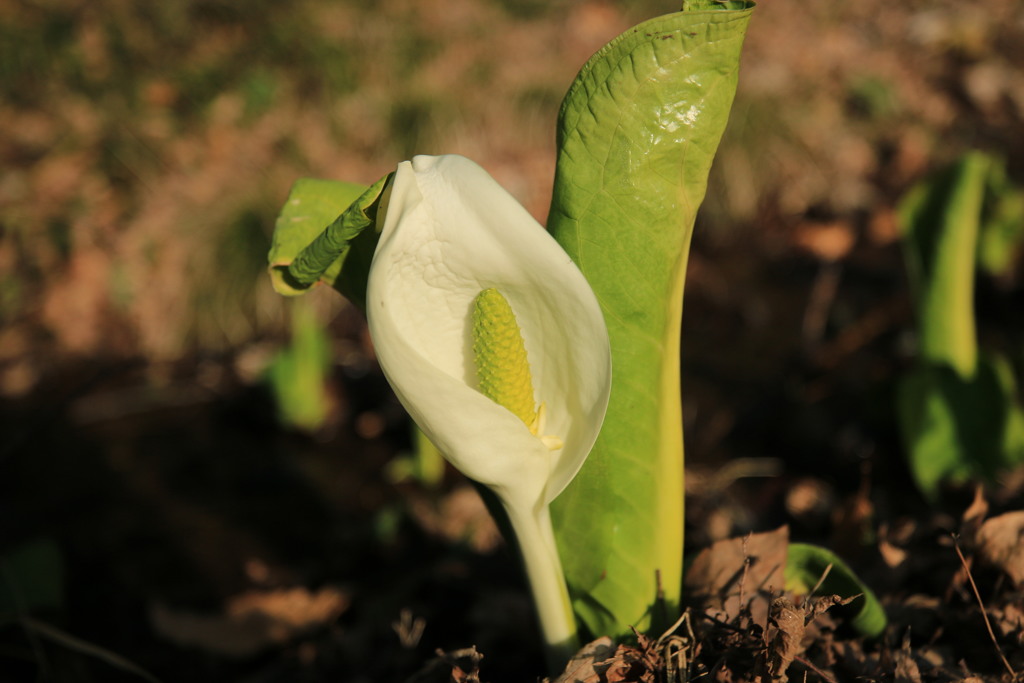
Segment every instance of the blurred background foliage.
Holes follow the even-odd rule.
[[[554,126],[560,100],[582,63],[608,40],[646,18],[677,8],[665,0],[382,0],[371,4],[349,0],[136,2],[129,0],[0,0],[0,427],[0,550],[57,539],[69,584],[68,628],[151,662],[179,665],[164,644],[140,646],[136,629],[94,618],[109,613],[174,638],[175,622],[163,603],[209,606],[248,587],[347,580],[353,602],[342,622],[377,621],[322,650],[342,658],[394,639],[391,620],[413,602],[434,628],[470,603],[458,563],[485,563],[489,598],[463,622],[467,632],[425,648],[487,643],[519,577],[504,561],[466,553],[422,561],[423,541],[380,548],[400,536],[410,515],[427,531],[484,553],[496,542],[477,503],[425,501],[393,483],[410,477],[438,489],[436,459],[411,444],[409,428],[378,372],[360,314],[330,292],[316,292],[305,312],[272,292],[264,267],[275,217],[295,179],[306,176],[370,183],[415,153],[462,153],[482,164],[542,222],[546,217],[554,171]],[[829,515],[866,480],[868,470],[895,491],[912,490],[898,441],[893,386],[915,358],[915,326],[900,247],[896,206],[916,182],[975,148],[1005,159],[1005,181],[1019,188],[1024,175],[1024,6],[1018,1],[762,0],[748,34],[734,111],[712,173],[689,264],[683,354],[688,496],[688,543],[695,545],[784,521],[848,557],[852,538]],[[1019,250],[978,281],[976,323],[979,343],[1008,358],[1024,387],[1024,287]],[[276,410],[251,392],[288,395],[275,377],[303,345],[318,349],[301,375],[322,390],[309,405]],[[743,478],[778,472],[777,457],[790,475],[751,494]],[[450,602],[420,599],[423,585]]]
[[[607,39],[644,18],[673,8],[660,2],[381,2],[372,8],[353,2],[246,3],[194,0],[165,4],[8,1],[0,12],[0,279],[3,353],[0,391],[9,396],[24,393],[63,356],[123,355],[163,361],[201,350],[237,349],[260,337],[280,335],[288,317],[261,275],[273,216],[294,178],[306,175],[362,181],[378,177],[413,153],[461,152],[479,160],[543,220],[553,171],[553,124],[560,98],[579,66]],[[892,199],[931,166],[971,147],[1000,149],[1011,161],[1010,174],[1019,174],[1024,97],[1019,5],[1009,0],[977,6],[951,2],[836,3],[773,0],[760,9],[749,39],[736,109],[716,168],[700,235],[712,242],[734,240],[769,217],[786,228],[821,217],[875,227],[866,237],[882,239]]]

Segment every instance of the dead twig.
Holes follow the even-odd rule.
[[[795,661],[802,665],[823,679],[827,683],[839,683],[832,675],[818,667],[805,657],[799,655],[795,657]]]
[[[967,562],[959,546],[959,536],[956,534],[951,534],[954,542],[954,547],[971,587],[980,608],[982,617],[986,626],[989,636],[998,655],[1012,679],[1016,679],[1016,673],[1004,654],[995,635],[986,611],[986,609]]]
[[[104,662],[113,667],[134,675],[151,683],[160,683],[159,679],[137,665],[120,655],[104,648],[72,635],[56,627],[29,617],[23,617],[19,620],[25,628],[29,629],[35,633],[69,649],[87,655]]]

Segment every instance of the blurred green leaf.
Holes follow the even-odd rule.
[[[586,275],[604,311],[612,346],[613,385],[609,409],[601,435],[578,476],[554,502],[552,516],[575,611],[594,635],[629,636],[631,625],[643,629],[660,618],[659,607],[675,614],[681,586],[683,526],[683,459],[679,371],[679,342],[684,274],[695,215],[705,193],[709,168],[726,124],[735,91],[740,51],[753,4],[740,11],[701,11],[670,14],[639,24],[605,46],[585,65],[563,101],[558,128],[559,155],[548,228]]]
[[[265,69],[257,69],[248,74],[241,87],[245,102],[245,117],[250,120],[262,115],[273,105],[280,89],[274,73]]]
[[[871,120],[880,122],[893,116],[900,110],[899,99],[897,91],[889,81],[879,76],[865,76],[855,80],[849,85],[848,100],[850,105],[854,111]]]
[[[443,479],[446,467],[444,458],[437,448],[414,422],[411,427],[413,434],[412,451],[398,456],[388,463],[388,476],[391,481],[396,482],[412,480],[429,489],[435,489],[440,485]]]
[[[942,482],[962,482],[975,479],[992,480],[1002,471],[1024,462],[1024,418],[1011,365],[996,354],[978,354],[973,296],[976,262],[996,271],[1008,263],[1013,233],[1019,195],[1008,183],[1002,165],[992,157],[973,151],[947,170],[913,188],[899,208],[909,274],[917,305],[920,354],[916,367],[901,381],[898,393],[898,416],[911,471],[919,488],[929,499],[937,498]]]
[[[887,624],[887,618],[881,605],[869,587],[860,580],[839,557],[826,548],[810,544],[790,543],[788,549],[785,575],[786,589],[798,594],[807,594],[821,582],[816,594],[835,594],[845,599],[860,594],[859,598],[846,605],[833,608],[843,615],[853,628],[863,635],[872,638],[882,635]]]
[[[327,381],[331,363],[330,339],[308,301],[293,299],[291,324],[292,338],[288,347],[277,354],[267,369],[267,381],[275,400],[281,422],[294,428],[309,432],[313,432],[323,426],[329,411]]]
[[[1014,258],[1024,240],[1024,188],[1014,185],[1006,174],[1005,163],[993,164],[987,180],[985,201],[983,209],[978,248],[978,263],[983,270],[992,275],[1004,274],[1014,264]]]
[[[917,300],[920,360],[950,367],[967,379],[974,374],[977,361],[977,348],[973,302],[976,248],[986,181],[992,162],[989,157],[977,152],[969,154],[950,168],[912,189],[899,207],[899,216],[912,292]]]
[[[961,482],[973,479],[993,480],[1000,471],[1024,462],[1024,445],[1020,437],[1024,415],[1016,397],[1016,388],[1012,369],[1005,359],[991,354],[982,354],[976,374],[966,379],[946,366],[920,364],[904,378],[900,386],[898,410],[904,441],[908,445],[911,470],[919,487],[927,497],[935,499],[942,481]]]
[[[0,557],[0,615],[18,615],[43,609],[52,610],[61,607],[63,603],[64,571],[62,556],[56,543],[48,538],[40,538],[16,547]]]

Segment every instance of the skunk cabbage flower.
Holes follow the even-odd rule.
[[[570,649],[575,641],[575,625],[550,525],[548,505],[577,474],[597,437],[607,406],[610,388],[610,351],[606,327],[597,301],[584,276],[542,226],[479,166],[461,156],[419,157],[399,165],[391,185],[382,198],[378,224],[383,226],[369,273],[366,308],[369,327],[381,367],[403,405],[424,432],[453,465],[469,477],[493,490],[504,506],[517,537],[549,649]]]

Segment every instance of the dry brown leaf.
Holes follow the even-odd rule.
[[[971,504],[962,515],[960,535],[967,547],[973,547],[976,540],[976,535],[989,511],[989,505],[984,495],[983,487],[979,485],[976,487],[974,499]]]
[[[1003,637],[1011,637],[1015,635],[1015,640],[1024,646],[1024,604],[1019,606],[1013,603],[1008,603],[1000,609],[992,611],[994,612],[996,626]]]
[[[451,683],[480,683],[479,668],[483,655],[476,651],[475,645],[470,647],[446,653],[438,651],[438,655],[451,666]]]
[[[835,606],[844,606],[849,604],[863,595],[862,592],[851,596],[845,597],[836,594],[814,598],[808,603],[803,605],[805,616],[805,621],[808,622],[824,614],[830,609]]]
[[[563,673],[551,683],[599,683],[601,679],[595,668],[595,664],[601,663],[613,656],[614,648],[610,637],[604,636],[587,644],[576,653],[567,665]]]
[[[878,542],[878,550],[883,560],[889,569],[894,569],[900,566],[907,560],[908,552],[894,545],[884,538]]]
[[[984,561],[1005,571],[1019,588],[1024,586],[1024,510],[1002,514],[985,521],[976,534],[977,552]]]
[[[456,488],[439,502],[423,497],[416,497],[410,500],[410,512],[423,529],[452,543],[465,542],[478,552],[484,553],[492,551],[501,543],[501,534],[478,493],[469,485]]]
[[[901,238],[896,213],[890,208],[884,207],[876,210],[869,220],[867,228],[867,237],[871,243],[877,246],[885,246],[891,244]]]
[[[921,676],[919,667],[913,656],[910,647],[909,639],[905,639],[901,649],[893,653],[895,665],[894,670],[894,683],[921,683]]]
[[[177,611],[158,603],[152,606],[150,616],[155,632],[179,645],[196,647],[206,651],[233,657],[249,657],[271,646],[282,643],[331,622],[349,606],[349,597],[336,589],[327,587],[313,593],[302,587],[272,591],[252,591],[233,597],[228,601],[222,614],[211,615]]]
[[[806,601],[798,606],[782,595],[772,600],[768,623],[766,657],[768,672],[772,679],[783,682],[788,679],[786,672],[791,662],[805,650],[805,641],[812,642],[821,640],[823,635],[820,629],[812,622],[826,613],[831,607],[846,605],[858,598],[860,594],[846,598],[833,594]],[[827,619],[830,629],[834,629],[834,623]]]
[[[864,554],[873,535],[875,513],[869,486],[870,481],[865,475],[857,492],[847,498],[833,512],[833,528],[828,545],[833,552],[849,561],[855,561]]]
[[[781,589],[785,583],[783,574],[786,563],[788,543],[788,526],[783,526],[773,531],[719,541],[699,553],[685,575],[685,590],[705,610],[723,611],[729,615],[737,615],[742,605],[740,599],[742,590],[744,603],[755,596],[759,590]],[[751,604],[752,618],[757,623],[764,623],[768,613],[767,600],[756,600]]]
[[[906,653],[899,652],[895,654],[896,664],[894,674],[894,679],[895,683],[921,683],[921,677],[918,665],[914,660],[912,656]]]
[[[803,477],[790,485],[785,498],[785,506],[788,513],[803,524],[809,526],[819,526],[825,523],[831,510],[836,506],[835,495],[831,487],[822,480],[812,477]]]
[[[435,651],[436,656],[428,662],[414,675],[406,679],[405,683],[480,683],[479,672],[480,663],[484,656],[476,650],[475,646],[471,646],[446,652],[440,649]]]
[[[72,352],[93,353],[105,347],[109,349],[113,344],[110,331],[106,326],[109,321],[110,305],[110,286],[114,264],[110,254],[103,249],[83,247],[76,250],[63,271],[51,273],[41,309],[43,322],[59,341],[62,347]]]
[[[901,520],[894,524],[883,522],[879,523],[877,549],[882,559],[890,570],[908,570],[910,565],[909,561],[912,557],[909,549],[917,526],[912,520]],[[895,577],[901,575],[894,572],[891,576]]]
[[[657,671],[660,665],[660,658],[655,650],[649,647],[643,647],[645,642],[641,641],[642,649],[624,645],[619,645],[613,657],[598,667],[599,680],[603,683],[655,683]]]
[[[717,669],[714,671],[712,680],[716,683],[733,683],[734,679],[731,669],[722,667]]]
[[[802,649],[801,644],[805,628],[805,612],[783,596],[772,601],[769,619],[767,663],[769,673],[773,679],[783,683],[789,679],[786,673],[789,666]]]
[[[834,262],[842,259],[849,253],[855,243],[855,236],[852,226],[842,220],[830,223],[807,223],[797,226],[793,235],[796,246],[824,261]]]

